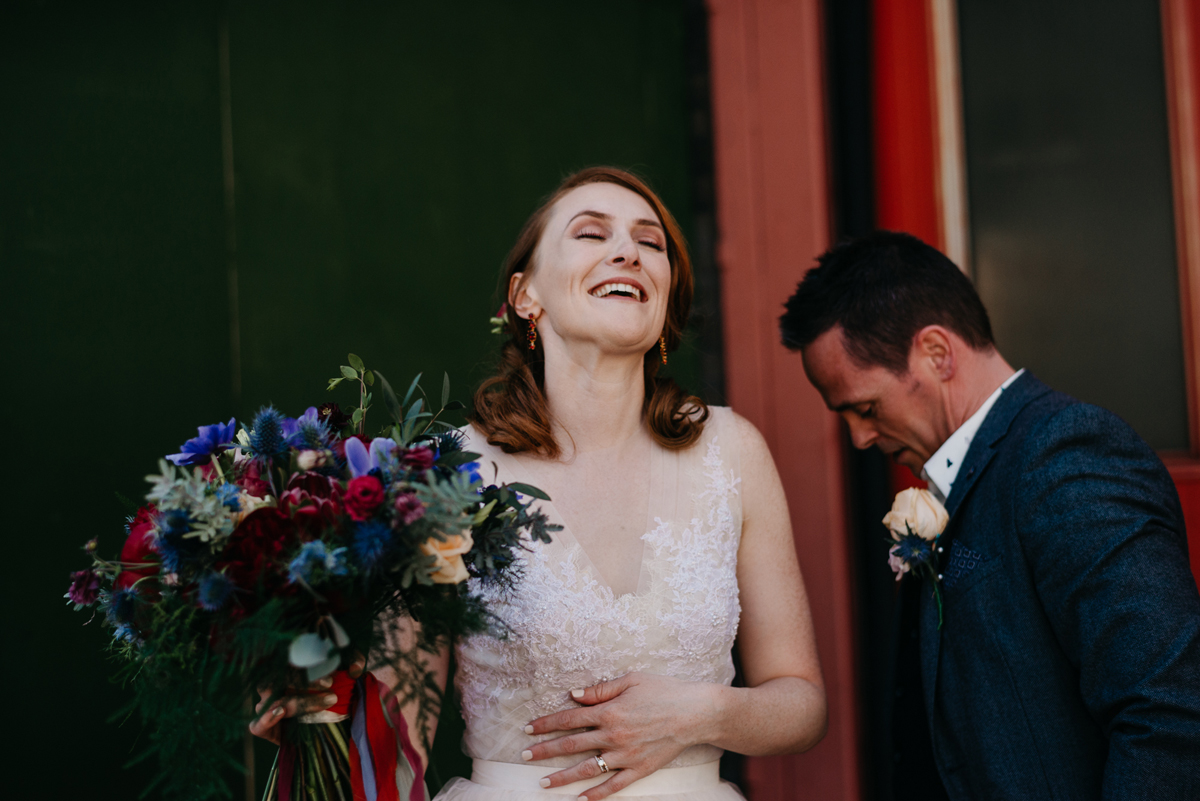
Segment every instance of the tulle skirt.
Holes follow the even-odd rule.
[[[550,801],[563,797],[572,798],[612,777],[606,775],[561,787],[541,789],[539,779],[559,769],[533,765],[474,760],[471,780],[455,779],[445,786],[433,801]],[[662,769],[616,793],[612,797],[640,798],[644,801],[744,801],[744,797],[734,785],[719,778],[719,762],[711,762],[687,767]]]

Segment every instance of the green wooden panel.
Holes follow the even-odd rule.
[[[236,4],[229,16],[243,391],[234,398],[230,355],[218,57],[221,5],[213,2],[117,3],[47,1],[6,3],[0,13],[0,269],[0,321],[6,375],[16,389],[6,415],[16,439],[3,468],[14,504],[5,517],[11,576],[1,584],[11,736],[6,792],[16,797],[134,798],[151,771],[120,768],[138,749],[139,726],[105,722],[124,697],[107,679],[103,629],[62,604],[66,573],[84,564],[77,547],[97,533],[108,552],[120,547],[122,510],[112,493],[141,494],[144,474],[202,424],[248,414],[267,401],[294,413],[325,399],[324,380],[352,348],[398,383],[423,370],[436,388],[445,369],[463,400],[486,370],[495,342],[488,332],[498,266],[526,215],[566,172],[593,163],[615,163],[647,174],[690,233],[688,127],[682,2],[610,2],[601,9],[559,2],[418,4]],[[669,371],[689,387],[698,387],[695,347],[673,357]],[[453,735],[438,747],[452,755]]]

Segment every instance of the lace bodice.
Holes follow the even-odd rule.
[[[568,527],[555,534],[552,544],[534,543],[522,557],[523,579],[512,591],[483,590],[511,632],[505,639],[479,634],[458,644],[456,680],[466,724],[464,749],[471,758],[521,763],[520,752],[539,739],[525,734],[522,727],[535,718],[575,706],[568,691],[637,671],[668,675],[685,680],[730,684],[734,675],[731,653],[740,615],[736,568],[741,531],[740,472],[730,410],[715,407],[701,439],[685,451],[669,451],[655,445],[651,454],[648,529],[641,537],[643,553],[637,592],[618,595],[605,583]],[[482,463],[496,462],[499,481],[530,481],[519,459],[489,445],[471,428],[471,449],[483,454]],[[704,744],[687,750],[668,767],[681,767],[717,760],[721,750]],[[579,755],[537,763],[556,767],[576,764]],[[552,522],[566,525],[551,503],[543,505]]]

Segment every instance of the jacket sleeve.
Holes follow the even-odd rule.
[[[1080,690],[1089,711],[1110,739],[1104,778],[1104,798],[1200,798],[1200,597],[1188,564],[1184,523],[1172,480],[1158,458],[1127,424],[1102,408],[1074,403],[1050,418],[1025,441],[1027,469],[1016,489],[1015,512],[1019,536],[1040,600],[1066,656],[1078,671]]]

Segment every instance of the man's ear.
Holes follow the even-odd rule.
[[[939,380],[944,382],[953,378],[957,371],[955,342],[946,329],[939,325],[930,325],[918,331],[915,337],[911,359],[924,364],[929,372],[937,376]]]
[[[508,300],[510,305],[521,319],[537,318],[541,313],[542,309],[536,297],[536,291],[525,278],[526,273],[518,272],[511,276],[508,292]]]

